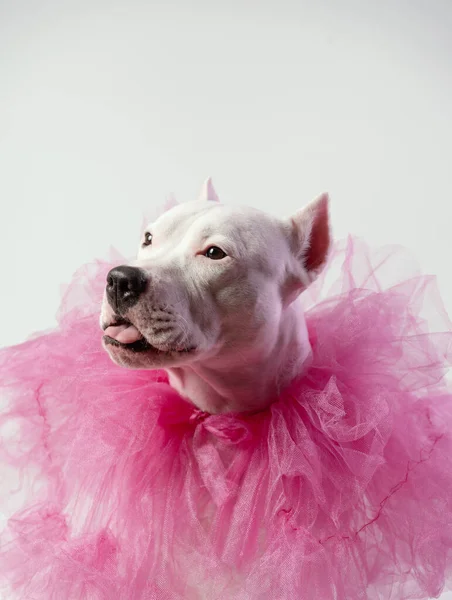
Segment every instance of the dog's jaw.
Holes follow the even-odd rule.
[[[208,358],[188,364],[166,369],[170,383],[173,388],[203,411],[213,414],[236,412],[260,411],[277,399],[280,393],[293,379],[301,374],[309,361],[311,350],[303,312],[295,303],[284,312],[281,319],[278,336],[271,351],[264,354],[260,360],[255,357],[247,364],[239,354],[225,361],[218,357]]]

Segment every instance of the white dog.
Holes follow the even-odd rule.
[[[199,408],[210,413],[255,410],[265,407],[299,372],[310,351],[303,315],[294,301],[316,276],[325,264],[331,243],[327,194],[322,195],[289,219],[279,220],[257,210],[230,208],[219,203],[209,179],[200,200],[176,206],[149,225],[143,237],[136,262],[110,270],[100,318],[104,333],[103,344],[114,362],[125,367],[147,369],[163,368],[168,372],[170,384]]]

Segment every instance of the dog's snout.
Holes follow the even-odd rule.
[[[145,290],[147,283],[147,279],[145,273],[139,268],[127,266],[120,266],[114,268],[108,273],[106,291],[108,300],[113,309],[118,313],[122,313],[133,306],[138,300],[140,296]]]

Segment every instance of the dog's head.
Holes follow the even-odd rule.
[[[209,359],[221,361],[222,365],[234,365],[237,360],[253,360],[253,353],[264,354],[273,350],[284,311],[318,274],[326,261],[330,245],[328,197],[324,194],[289,219],[279,220],[255,209],[226,207],[218,202],[212,188],[208,187],[210,198],[175,206],[148,226],[142,238],[137,259],[131,263],[112,269],[108,275],[101,316],[101,325],[104,331],[103,345],[115,363],[131,368],[167,368],[191,364]]]

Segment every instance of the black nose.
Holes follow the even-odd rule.
[[[106,291],[109,303],[117,313],[122,313],[133,306],[137,301],[146,288],[147,280],[143,271],[139,268],[127,266],[120,266],[113,269],[108,273]]]

